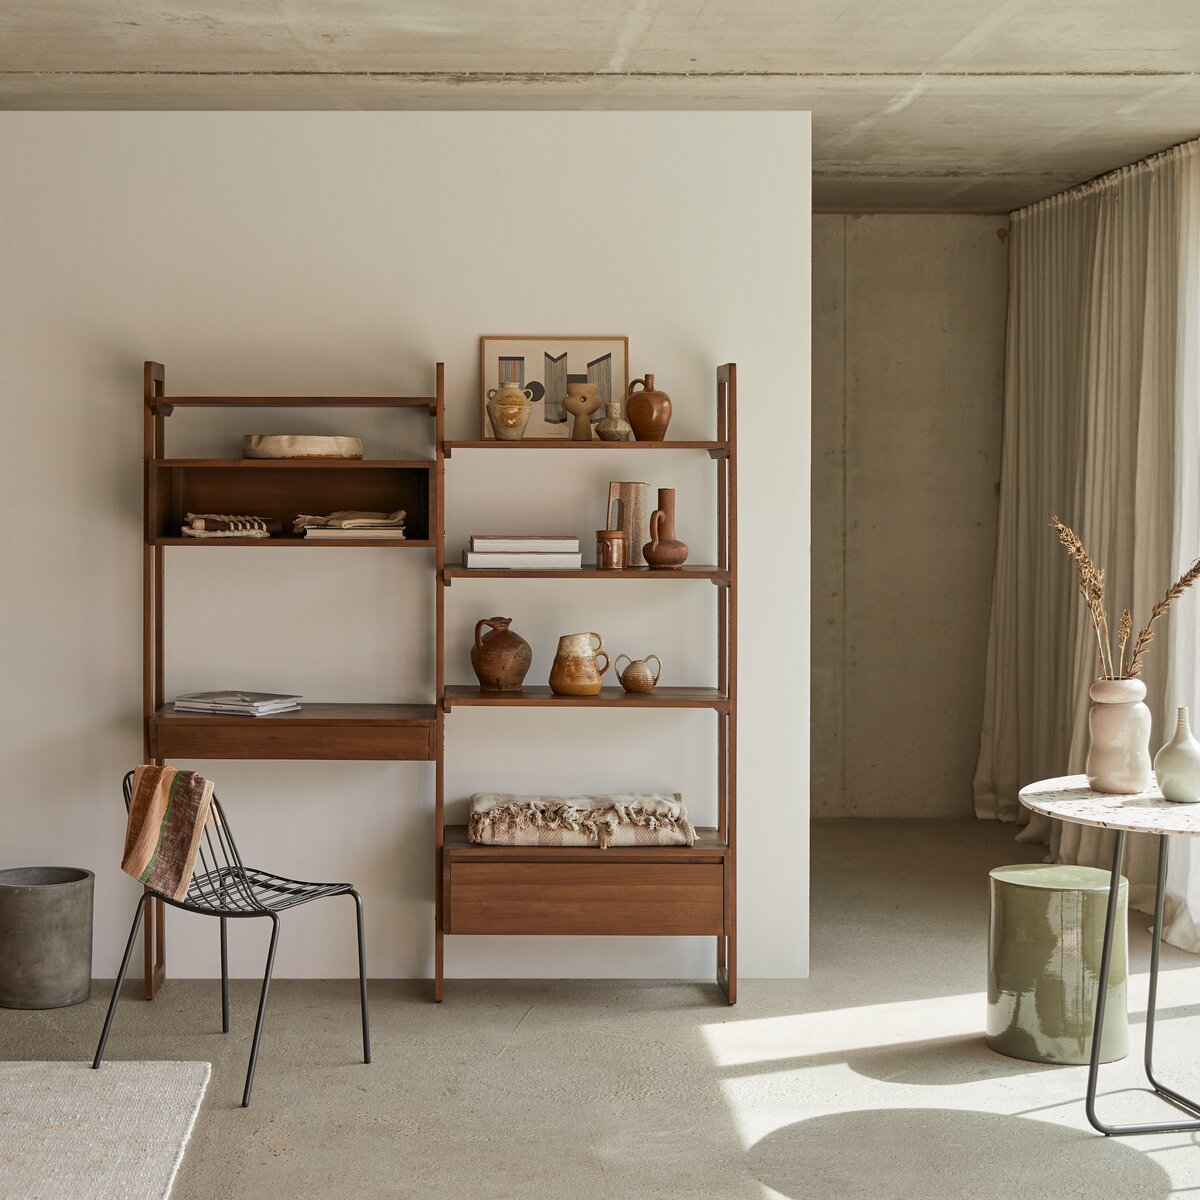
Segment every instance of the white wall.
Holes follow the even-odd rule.
[[[821,214],[814,219],[813,472],[813,816],[896,817],[972,817],[972,784],[980,728],[998,506],[1007,278],[1006,216]]]
[[[118,779],[140,757],[141,361],[165,362],[168,393],[351,393],[428,391],[436,358],[447,362],[449,436],[476,436],[479,333],[532,331],[628,333],[633,375],[653,371],[675,400],[674,436],[711,435],[716,363],[737,360],[741,392],[742,684],[739,930],[745,976],[797,976],[807,971],[809,294],[809,119],[802,113],[62,114],[0,114],[0,325],[5,440],[3,547],[4,720],[0,725],[4,823],[0,865],[65,861],[97,871],[96,974],[113,974],[137,887],[118,871],[122,819]],[[432,555],[429,551],[168,549],[167,692],[234,684],[303,693],[312,700],[423,700],[432,698]],[[354,879],[366,898],[372,974],[426,976],[432,969],[432,764],[189,762],[216,778],[246,857],[303,877]],[[451,820],[472,789],[680,788],[699,822],[713,817],[712,715],[454,711],[447,722]],[[469,630],[478,617],[504,612],[536,648],[532,680],[545,677],[558,633],[598,628],[615,652],[660,653],[671,682],[713,683],[715,588],[702,584],[643,585],[462,581],[448,593],[449,680],[469,681]],[[677,485],[681,532],[699,562],[713,556],[713,469],[705,456],[494,459],[462,452],[448,464],[450,546],[481,530],[592,531],[600,525],[610,477]],[[450,939],[449,975],[712,976],[712,939]],[[429,422],[415,414],[227,413],[211,418],[180,409],[166,424],[171,454],[235,454],[240,432],[335,429],[365,434],[369,456],[430,451]],[[278,953],[283,976],[353,974],[350,904],[318,904],[289,916]],[[217,970],[215,925],[174,912],[168,919],[170,973],[206,977]],[[230,934],[233,972],[258,974],[266,930],[248,922]]]

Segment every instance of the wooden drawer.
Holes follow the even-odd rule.
[[[467,861],[448,856],[444,873],[446,933],[471,934],[716,935],[724,932],[723,866],[719,863]]]

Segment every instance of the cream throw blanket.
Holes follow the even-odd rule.
[[[615,794],[569,797],[479,793],[471,796],[468,841],[484,844],[512,846],[579,847],[693,846],[697,838],[679,794]]]

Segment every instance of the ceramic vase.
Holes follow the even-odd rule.
[[[609,401],[605,406],[605,417],[596,424],[595,431],[598,437],[604,441],[628,441],[632,431],[630,424],[621,415],[621,401]]]
[[[471,662],[482,691],[496,692],[519,691],[532,660],[531,648],[525,640],[509,628],[512,619],[507,617],[494,617],[481,620],[475,625],[474,644],[471,651]],[[486,625],[491,630],[481,637],[481,632]]]
[[[1179,803],[1200,803],[1200,742],[1191,734],[1188,708],[1180,707],[1177,711],[1177,724],[1174,737],[1160,749],[1154,760],[1154,773],[1157,784],[1166,800]]]
[[[624,530],[626,537],[628,567],[645,567],[646,561],[642,549],[650,537],[648,496],[649,488],[645,482],[610,482],[607,515],[607,528]]]
[[[523,437],[532,412],[533,391],[513,381],[507,381],[488,391],[486,409],[496,440],[519,440]]]
[[[650,540],[644,547],[644,556],[651,569],[680,569],[687,559],[688,546],[675,536],[675,488],[659,488],[658,493],[658,507],[652,515],[650,525]]]
[[[670,398],[665,392],[655,389],[653,373],[634,380],[628,385],[626,406],[627,416],[637,441],[663,441],[671,416],[672,407]]]
[[[1099,679],[1092,684],[1089,693],[1093,703],[1089,716],[1090,740],[1086,763],[1086,772],[1089,784],[1094,791],[1111,794],[1133,794],[1148,790],[1154,783],[1149,747],[1151,720],[1149,710],[1143,702],[1146,692],[1145,684],[1138,678],[1126,679]]]
[[[662,669],[660,659],[655,655],[650,655],[641,660],[631,660],[628,655],[621,654],[616,658],[614,668],[625,691],[629,693],[646,694],[651,692],[658,681]],[[626,666],[621,668],[621,659],[626,660]],[[649,665],[653,660],[654,666]]]
[[[601,398],[598,393],[598,384],[571,381],[567,386],[567,395],[563,403],[567,412],[574,418],[570,438],[575,441],[591,441],[593,435],[591,419],[593,414],[601,407]]]

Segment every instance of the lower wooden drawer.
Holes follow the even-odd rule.
[[[445,932],[466,934],[717,935],[724,931],[723,866],[719,863],[633,863],[465,861],[448,857],[444,873]]]
[[[151,754],[157,758],[237,759],[429,760],[433,758],[432,729],[425,726],[392,726],[343,724],[326,726],[274,723],[263,717],[257,724],[188,724],[166,720],[153,722]]]

